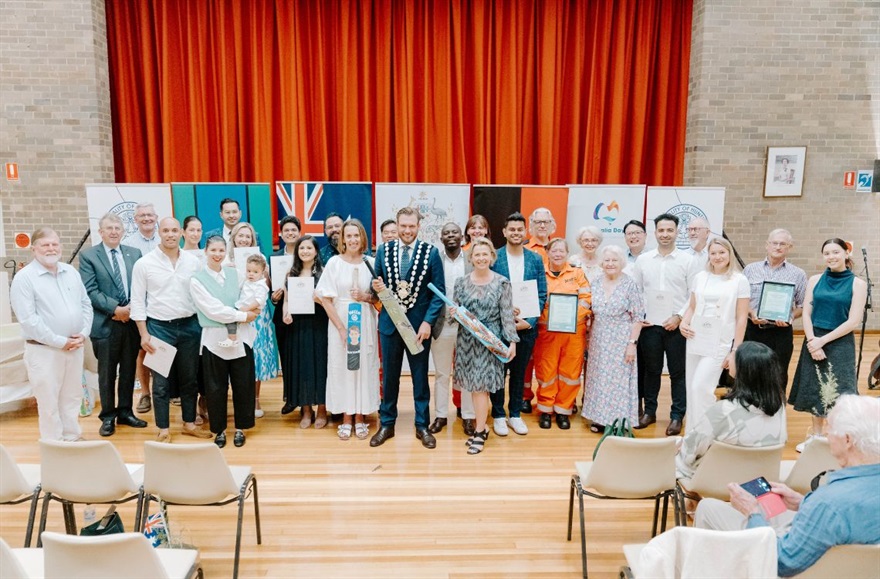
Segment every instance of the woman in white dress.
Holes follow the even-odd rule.
[[[747,279],[735,270],[732,260],[732,246],[722,238],[713,238],[706,247],[709,257],[706,268],[695,276],[689,303],[680,325],[680,331],[687,340],[686,373],[687,413],[689,428],[698,423],[708,409],[716,400],[714,393],[723,368],[730,368],[737,348],[743,341],[748,317],[750,290]]]
[[[362,440],[368,438],[369,432],[364,416],[376,412],[380,406],[379,387],[379,366],[377,324],[377,312],[373,305],[375,298],[370,289],[372,277],[363,259],[373,262],[372,258],[364,255],[367,248],[366,230],[358,219],[350,219],[343,224],[339,245],[340,254],[331,258],[326,265],[315,291],[329,317],[328,336],[328,358],[326,400],[327,413],[344,414],[343,423],[338,426],[337,433],[341,440],[351,439],[353,427],[355,436]],[[355,341],[359,346],[359,369],[348,370],[348,337],[355,333],[359,335]],[[358,304],[360,311],[360,327],[358,333],[348,327],[351,304]]]

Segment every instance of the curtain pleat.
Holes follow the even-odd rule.
[[[106,4],[116,177],[119,182],[329,180],[555,184],[576,183],[641,183],[675,186],[682,183],[692,0],[203,0],[108,0]]]

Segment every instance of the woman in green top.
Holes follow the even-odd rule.
[[[822,253],[827,268],[822,274],[811,277],[808,283],[803,311],[803,323],[805,338],[789,398],[795,410],[812,413],[812,428],[805,442],[797,445],[797,451],[801,453],[812,438],[825,438],[826,413],[842,393],[858,394],[855,376],[855,342],[853,333],[858,327],[862,317],[867,297],[867,285],[851,271],[850,246],[838,237],[823,242]]]

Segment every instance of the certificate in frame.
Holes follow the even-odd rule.
[[[548,316],[547,329],[552,332],[567,333],[574,334],[577,330],[578,300],[578,294],[573,294],[551,293],[548,297]]]
[[[791,323],[793,301],[796,288],[795,284],[791,283],[771,281],[763,281],[762,288],[757,313],[758,318],[770,321],[782,321],[787,323]]]

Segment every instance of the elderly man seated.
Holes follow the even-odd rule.
[[[880,399],[866,396],[844,395],[839,398],[828,416],[828,437],[832,453],[842,468],[826,475],[824,484],[805,496],[780,483],[771,483],[772,492],[780,495],[793,518],[788,525],[772,524],[777,529],[778,574],[783,577],[799,574],[817,562],[827,550],[836,545],[849,544],[880,544],[880,431]],[[755,497],[737,484],[730,483],[730,504],[711,499],[702,500],[696,511],[696,526],[715,530],[735,530],[770,525]],[[785,513],[774,519],[787,519]]]

